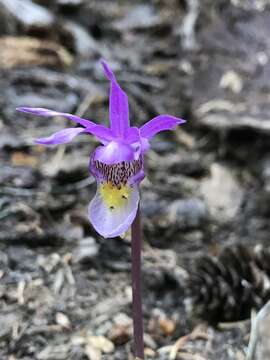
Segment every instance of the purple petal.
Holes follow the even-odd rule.
[[[150,149],[150,144],[147,138],[143,138],[142,136],[141,141],[141,150],[142,154],[143,154]]]
[[[95,162],[95,152],[93,152],[90,157],[89,166],[89,170],[90,172],[95,178],[99,183],[100,180],[100,182],[104,180],[104,176],[102,172],[99,171],[99,169],[97,169]]]
[[[133,176],[129,179],[128,183],[132,186],[135,184],[139,184],[145,177],[145,174],[143,168],[137,173],[137,174]]]
[[[131,145],[135,153],[135,159],[138,159],[140,155],[144,152],[143,144],[143,140],[145,140],[140,136],[140,132],[138,128],[136,127],[132,127],[128,129],[128,130],[124,140],[125,142],[126,143]]]
[[[115,136],[123,138],[126,132],[129,127],[129,117],[128,98],[125,92],[121,88],[117,82],[116,78],[112,71],[104,60],[100,60],[103,67],[106,77],[111,81],[110,98],[109,110],[110,112],[110,119],[111,129]]]
[[[127,198],[123,202],[125,203],[120,202],[119,206],[110,206],[110,199],[104,198],[104,194],[102,194],[101,189],[102,184],[98,184],[96,195],[90,203],[88,211],[90,221],[97,232],[101,235],[106,238],[110,238],[119,236],[129,229],[136,215],[138,207],[139,201],[139,192],[136,186],[128,188],[129,192]]]
[[[97,137],[102,143],[106,144],[111,141],[115,139],[115,138],[111,130],[106,127],[102,125],[92,125],[94,126],[87,127],[85,130],[86,132],[91,134]]]
[[[130,145],[114,141],[111,141],[110,143],[104,146],[99,146],[95,151],[93,159],[109,165],[110,164],[118,163],[124,161],[129,161],[127,162],[133,161],[136,157],[136,152]]]
[[[171,116],[172,115],[159,115],[148,122],[140,128],[140,135],[144,138],[150,139],[155,135],[160,132],[166,130],[172,130],[178,125],[185,123],[185,120]]]
[[[79,124],[85,127],[89,127],[97,124],[89,120],[83,119],[77,116],[71,114],[53,111],[48,109],[42,108],[18,107],[16,110],[21,112],[33,114],[39,116],[49,117],[52,116],[62,116]]]
[[[105,76],[107,77],[109,81],[113,82],[117,82],[116,79],[116,78],[113,72],[110,68],[106,61],[103,59],[101,59],[100,62],[102,64],[104,71]]]
[[[127,131],[125,138],[125,143],[129,143],[130,144],[135,143],[140,141],[140,132],[138,128],[136,127],[130,127]]]
[[[68,128],[57,132],[48,137],[36,139],[35,141],[37,144],[48,145],[55,145],[67,143],[71,141],[74,137],[81,133],[86,131],[85,129],[80,127],[81,128]]]

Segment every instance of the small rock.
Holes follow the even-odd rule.
[[[56,1],[58,5],[62,6],[75,7],[82,5],[85,1],[86,0],[58,0]]]
[[[59,227],[59,231],[65,239],[66,241],[74,244],[75,241],[75,243],[82,240],[80,239],[83,239],[83,229],[81,225],[75,225],[68,222],[64,222],[63,224],[64,225]]]
[[[99,260],[105,267],[109,268],[114,271],[123,271],[130,270],[130,264],[128,260],[130,255],[129,254],[130,246],[122,240],[117,238],[113,238],[109,240],[111,241],[101,240],[100,256]]]
[[[193,228],[198,228],[203,226],[208,219],[208,212],[206,204],[201,200],[197,198],[193,198],[187,199],[176,200],[171,203],[168,208],[168,216],[170,224],[175,224],[178,228],[183,230]]]
[[[270,322],[270,302],[268,302],[259,312],[256,317],[253,318],[251,324],[252,324],[251,328],[251,332],[247,355],[247,360],[265,360],[270,358],[270,344],[269,340]]]
[[[14,151],[11,156],[11,164],[14,166],[22,166],[31,167],[35,168],[38,164],[38,159],[36,156],[30,155],[25,152],[19,151]]]
[[[12,149],[12,150],[16,149],[20,149],[25,145],[23,140],[21,139],[12,132],[6,129],[4,130],[6,131],[1,130],[0,139],[0,147],[1,151],[3,149],[9,150]],[[4,172],[3,172],[4,174],[6,173]]]
[[[103,336],[89,336],[87,339],[87,344],[99,350],[103,353],[107,353],[105,354],[111,353],[114,351],[115,347],[113,343],[107,338]]]
[[[151,349],[156,350],[158,346],[157,345],[156,341],[154,339],[149,333],[145,333],[144,336],[144,340],[145,346]]]
[[[42,173],[47,176],[55,177],[57,181],[61,183],[62,185],[67,183],[81,180],[86,176],[85,168],[86,168],[89,161],[88,156],[81,156],[79,159],[76,153],[72,154],[66,154],[64,158],[62,159],[60,165],[59,162],[53,164],[51,160],[43,164],[42,169]]]
[[[131,337],[131,331],[130,327],[122,325],[116,325],[114,326],[113,326],[109,333],[109,339],[117,346],[126,344],[130,339]]]
[[[39,175],[37,171],[36,172],[33,168],[25,167],[5,166],[1,166],[0,181],[0,182],[6,184],[4,185],[13,187],[11,186],[26,188],[30,188],[34,187],[39,179]],[[1,136],[0,138],[0,149],[1,147]]]
[[[52,346],[49,345],[43,349],[40,353],[37,354],[37,359],[40,360],[65,360],[68,358],[69,350],[70,350],[69,345],[65,344],[61,345],[56,345]]]
[[[38,256],[37,261],[38,265],[44,269],[47,273],[50,273],[55,270],[58,265],[60,264],[61,260],[61,258],[59,254],[57,253],[53,253],[48,256],[40,255]]]
[[[89,238],[82,239],[79,244],[75,249],[73,252],[73,261],[76,263],[84,264],[90,262],[98,255],[99,251],[99,245],[97,244],[95,239],[91,237],[87,237]]]
[[[159,197],[156,193],[145,192],[145,196],[142,198],[141,205],[141,211],[143,215],[143,217],[148,218],[150,218],[154,216],[161,215],[165,206],[166,206],[166,201],[165,201]]]
[[[0,316],[0,321],[1,325],[0,330],[0,337],[1,341],[4,337],[10,338],[12,331],[13,326],[17,323],[19,319],[18,318],[15,314],[11,313],[4,314],[3,310],[2,313]]]
[[[137,30],[138,29],[147,29],[156,26],[160,24],[160,18],[157,13],[154,12],[154,8],[148,5],[136,5],[128,11],[125,17],[119,21],[116,22],[116,29],[121,30],[125,29],[125,31],[133,29]]]
[[[62,327],[62,328],[66,329],[70,329],[71,325],[69,318],[63,313],[59,312],[57,312],[55,316],[56,323]]]
[[[243,82],[239,74],[232,70],[228,71],[224,74],[223,75],[220,81],[220,87],[226,89],[227,89],[236,94],[240,93],[243,87]]]
[[[123,345],[129,341],[132,335],[132,326],[133,322],[131,318],[127,315],[124,313],[118,313],[118,314],[114,316],[113,320],[115,324],[112,327],[109,332],[108,338],[109,336],[109,338],[116,346]]]
[[[9,257],[9,262],[11,269],[16,270],[20,269],[18,270],[29,272],[33,272],[37,270],[38,266],[36,260],[36,255],[34,251],[24,246],[10,246],[7,251],[8,259]]]
[[[243,195],[243,191],[234,175],[230,169],[222,164],[215,163],[211,165],[210,173],[210,177],[203,180],[201,184],[201,191],[204,198],[209,208],[210,214],[215,218],[223,222],[233,219],[240,207],[242,201]]]
[[[114,316],[113,321],[114,321],[116,325],[127,326],[132,326],[133,320],[126,314],[121,312],[119,313],[118,314]]]
[[[17,0],[0,0],[0,6],[4,8],[7,12],[21,24],[26,27],[39,26],[37,27],[43,26],[48,27],[52,25],[54,18],[51,12],[50,12],[45,8],[39,5],[34,3],[30,0],[23,0],[25,1]]]
[[[99,53],[99,50],[100,46],[96,42],[83,27],[73,22],[67,22],[62,25],[62,29],[66,32],[66,35],[70,37],[70,41],[72,44],[72,48],[74,48],[75,52],[79,54],[80,55],[86,55],[95,54]]]
[[[164,270],[160,268],[150,268],[145,267],[144,269],[143,267],[143,280],[144,278],[143,284],[143,288],[146,292],[150,290],[154,290],[157,291],[165,288],[166,286],[166,274]]]
[[[0,270],[3,271],[8,269],[8,259],[7,254],[0,250]]]
[[[93,346],[89,344],[87,344],[85,348],[85,353],[89,360],[101,360],[102,356],[101,350],[96,348]]]
[[[146,355],[148,359],[148,357],[150,358],[154,358],[154,360],[157,356],[156,352],[150,348],[146,347],[144,350],[145,357]]]
[[[196,155],[194,155],[196,156],[190,155],[179,159],[179,156],[171,156],[173,160],[169,163],[169,169],[170,169],[172,173],[177,174],[185,175],[193,177],[198,177],[203,175],[207,172],[208,168],[207,163],[205,160],[200,157]]]
[[[165,336],[169,336],[173,334],[174,333],[176,328],[176,324],[173,320],[166,317],[161,317],[159,320],[159,326],[161,330]]]
[[[265,190],[269,193],[270,191],[270,159],[269,157],[265,157],[267,158],[263,160],[261,167],[260,172],[264,185]]]

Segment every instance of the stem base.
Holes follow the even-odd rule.
[[[144,351],[143,328],[142,303],[141,294],[141,233],[140,214],[140,210],[138,209],[135,219],[132,225],[131,231],[132,241],[131,245],[132,267],[132,275],[133,313],[134,339],[134,346],[135,360],[144,360]]]

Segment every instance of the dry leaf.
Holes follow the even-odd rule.
[[[71,65],[73,59],[69,52],[63,47],[52,41],[48,41],[40,40],[36,38],[27,36],[21,37],[6,36],[0,39],[0,51],[1,55],[0,60],[0,68],[9,69],[16,67],[37,66],[49,66],[55,68],[62,68]]]

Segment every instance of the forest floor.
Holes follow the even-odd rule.
[[[146,158],[147,176],[141,187],[144,242],[143,249],[143,304],[145,335],[145,352],[147,359],[216,360],[244,359],[250,332],[250,311],[256,305],[260,306],[267,298],[254,283],[254,277],[245,278],[245,270],[253,260],[258,249],[269,247],[270,181],[269,137],[270,133],[270,52],[269,25],[270,7],[267,1],[190,0],[112,1],[55,0],[23,1],[0,0],[0,91],[0,359],[7,360],[102,360],[132,360],[131,276],[130,271],[130,236],[106,240],[96,234],[87,219],[87,206],[95,192],[95,183],[88,171],[89,155],[96,145],[95,139],[82,135],[68,145],[49,149],[34,145],[31,139],[46,136],[69,125],[63,118],[39,119],[14,111],[17,106],[43,107],[76,114],[102,123],[106,123],[109,86],[102,73],[99,58],[106,58],[129,97],[131,122],[137,126],[159,114],[168,113],[186,119],[187,123],[176,130],[156,137]],[[249,264],[242,247],[251,252]],[[232,254],[222,261],[222,256],[229,248]]]

